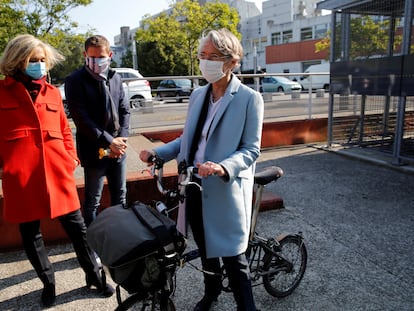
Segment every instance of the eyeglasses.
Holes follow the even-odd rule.
[[[209,55],[204,53],[200,53],[198,56],[199,59],[215,61],[219,61],[221,60],[230,58],[230,56],[224,56],[216,54],[209,54]]]

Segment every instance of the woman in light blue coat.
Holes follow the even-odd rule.
[[[203,269],[214,274],[205,273],[205,295],[197,304],[194,310],[208,310],[221,292],[220,265],[219,257],[223,261],[237,305],[237,310],[256,310],[252,293],[248,266],[245,254],[248,243],[251,215],[251,208],[255,162],[260,153],[260,147],[263,117],[263,100],[259,93],[243,85],[232,72],[238,65],[244,54],[240,42],[232,33],[225,29],[213,30],[201,39],[198,54],[201,72],[209,84],[194,90],[190,98],[187,117],[182,136],[151,151],[143,150],[140,154],[141,160],[146,162],[154,152],[166,162],[175,158],[178,162],[197,166],[199,170],[195,181],[202,183],[202,192],[196,186],[189,189],[186,201],[187,217],[202,258]]]

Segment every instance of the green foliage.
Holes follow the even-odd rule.
[[[12,8],[11,5],[14,2],[11,0],[0,0],[0,51],[3,51],[9,40],[13,38],[16,34],[20,33],[24,33],[26,29],[23,20],[25,15],[23,11],[17,11]]]
[[[63,82],[66,76],[76,69],[80,67],[84,64],[84,58],[83,54],[84,48],[84,42],[87,36],[78,34],[69,35],[60,31],[56,31],[55,35],[47,38],[48,43],[55,47],[59,52],[65,56],[65,61],[59,64],[51,70],[52,83],[59,84]]]
[[[74,32],[78,27],[77,23],[70,20],[68,16],[69,11],[79,6],[85,6],[93,2],[90,0],[0,0],[0,51],[3,51],[9,40],[19,34],[28,33],[33,35],[47,42],[54,47],[65,56],[66,60],[65,62],[55,67],[51,72],[52,79],[54,83],[59,83],[63,81],[64,77],[76,68],[83,64],[83,58],[82,54],[84,41],[89,34],[79,35]]]
[[[387,20],[376,22],[369,16],[365,15],[351,19],[351,46],[350,57],[351,59],[360,58],[368,58],[374,55],[386,55],[389,39],[390,20]],[[397,35],[395,39],[394,45],[401,43],[402,37]],[[391,31],[395,32],[395,29]]]
[[[128,49],[126,53],[122,56],[121,61],[121,66],[110,66],[113,67],[122,67],[133,68],[134,63],[133,62],[132,53],[131,49]]]
[[[164,13],[153,19],[149,17],[143,20],[142,26],[137,32],[135,37],[137,48],[139,69],[145,75],[191,75],[198,74],[197,59],[197,54],[198,42],[204,31],[212,29],[227,28],[241,38],[237,28],[239,21],[239,17],[236,9],[232,9],[226,4],[218,2],[209,2],[201,6],[197,1],[185,0],[184,1],[176,3],[171,6],[171,11],[168,15]]]
[[[350,21],[350,49],[349,54],[350,60],[354,59],[367,58],[377,55],[387,55],[387,50],[389,42],[389,35],[390,21],[388,20],[375,21],[368,15],[358,15],[352,17]],[[315,51],[318,52],[330,49],[330,32],[327,32],[326,37],[315,44]],[[336,27],[336,48],[335,55],[339,57],[340,53],[340,43],[341,25]],[[402,40],[402,35],[395,35],[394,40],[394,50],[398,48]],[[396,34],[396,29],[391,30]]]

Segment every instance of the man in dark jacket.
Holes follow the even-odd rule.
[[[109,67],[112,55],[109,42],[104,36],[96,35],[85,40],[85,65],[66,78],[65,85],[65,93],[71,115],[77,129],[76,134],[77,152],[84,170],[85,186],[84,214],[85,222],[87,226],[93,221],[99,208],[100,204],[105,177],[107,178],[111,199],[111,205],[126,204],[126,153],[130,114],[128,104],[124,94],[121,77]]]

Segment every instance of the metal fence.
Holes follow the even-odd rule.
[[[322,3],[323,8],[332,10],[330,58],[330,97],[329,104],[328,145],[337,143],[350,146],[371,147],[391,154],[394,164],[402,164],[406,161],[414,161],[414,57],[412,45],[412,35],[414,23],[413,16],[414,0],[400,0],[390,1],[378,0],[356,1],[337,1],[329,0]]]
[[[400,97],[375,96],[357,95],[333,95],[333,99],[332,114],[330,118],[330,132],[329,143],[334,144],[375,148],[383,152],[393,154],[398,124],[398,114],[404,115],[403,132],[400,149],[400,158],[402,159],[414,161],[414,97],[407,97],[405,105],[400,105]]]
[[[337,144],[345,146],[354,146],[375,148],[379,151],[395,155],[395,144],[399,144],[398,149],[399,154],[395,156],[396,162],[407,160],[414,161],[414,97],[407,97],[403,105],[399,96],[362,95],[358,94],[345,95],[330,93],[322,89],[317,90],[297,91],[287,93],[281,92],[262,93],[265,103],[265,122],[274,122],[288,120],[302,120],[318,118],[328,118],[328,145]],[[273,73],[264,74],[238,75],[240,79],[251,87],[260,91],[260,81],[265,76],[275,76],[300,77],[304,73],[291,73],[287,74]],[[172,77],[146,77],[154,86],[158,80],[169,79],[192,79],[194,88],[203,85],[202,76],[182,76]],[[175,116],[165,112],[165,126],[174,119],[174,123],[184,122],[185,118],[183,110],[176,109]],[[157,99],[155,86],[152,90],[154,107],[167,102],[177,102],[176,97]],[[402,128],[402,140],[396,139],[399,126],[397,120],[399,115],[403,115],[404,121]],[[145,119],[139,123],[148,126],[152,118],[146,115]],[[163,112],[157,111],[157,122],[163,121]],[[142,112],[153,112],[153,107],[142,107]],[[330,111],[328,105],[332,105]]]

